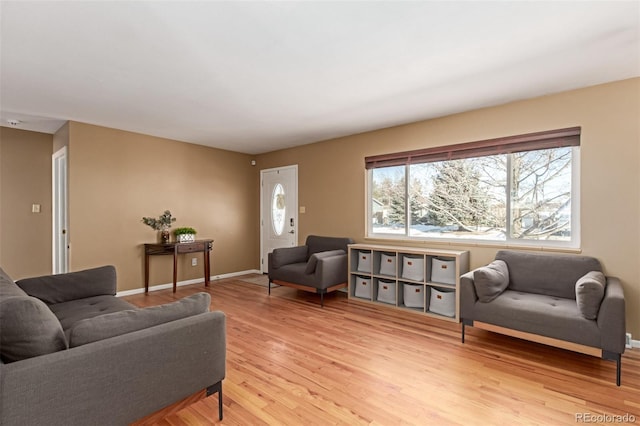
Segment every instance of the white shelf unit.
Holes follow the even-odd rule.
[[[348,296],[350,300],[389,306],[408,311],[418,313],[445,320],[459,322],[459,298],[460,276],[469,271],[469,251],[366,244],[350,244],[348,258],[349,280]],[[454,305],[444,303],[440,305],[442,299],[454,299]],[[436,303],[430,307],[431,296],[436,297]],[[447,306],[446,311],[441,310],[443,305]]]

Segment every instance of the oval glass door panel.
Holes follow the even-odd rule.
[[[274,186],[272,195],[272,199],[271,208],[272,212],[271,216],[272,220],[272,226],[274,231],[276,235],[282,235],[284,229],[285,221],[286,208],[284,187],[279,183]]]

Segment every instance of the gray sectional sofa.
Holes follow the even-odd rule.
[[[592,257],[576,255],[539,253],[508,250],[500,250],[492,263],[461,276],[460,301],[460,312],[462,324],[462,341],[464,342],[465,326],[472,326],[600,357],[617,363],[616,384],[620,386],[621,356],[625,349],[625,302],[623,288],[618,278],[604,276],[600,262]]]
[[[219,400],[219,415],[222,419],[222,381],[225,376],[226,341],[225,316],[221,311],[209,312],[210,298],[209,293],[199,293],[168,304],[146,308],[137,308],[116,296],[116,273],[113,265],[78,272],[24,279],[16,283],[0,269],[0,426],[25,425],[127,425],[205,389],[208,395],[217,391]]]

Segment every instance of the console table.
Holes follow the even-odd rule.
[[[145,293],[148,292],[149,282],[149,257],[156,255],[173,255],[173,292],[176,293],[177,279],[177,260],[178,254],[200,252],[204,252],[204,278],[205,286],[208,286],[210,281],[210,252],[213,246],[213,240],[194,240],[196,241],[179,243],[180,242],[160,243],[144,244],[145,252]]]

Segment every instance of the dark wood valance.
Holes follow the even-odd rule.
[[[465,143],[394,153],[365,157],[365,165],[367,169],[442,161],[528,151],[573,146],[580,146],[581,127],[572,127],[563,129],[553,130]]]

